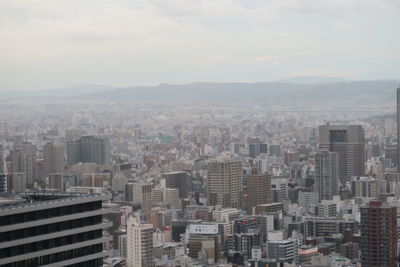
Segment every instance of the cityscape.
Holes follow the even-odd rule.
[[[0,267],[192,267],[400,267],[400,103],[398,3],[394,1],[328,0],[90,0],[86,1],[0,0],[0,221]]]

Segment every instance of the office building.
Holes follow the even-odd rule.
[[[165,186],[168,188],[172,188],[179,189],[179,197],[182,198],[187,198],[190,191],[191,191],[191,187],[190,180],[187,173],[183,171],[179,171],[175,172],[163,173],[161,177],[165,179]]]
[[[7,188],[8,186],[7,192],[17,193],[21,193],[26,191],[27,186],[27,182],[25,173],[13,173],[9,175],[8,174]]]
[[[361,239],[360,243],[361,257],[361,261],[362,267],[382,266],[393,267],[397,266],[397,212],[396,207],[383,204],[381,201],[375,200],[364,206],[360,207],[361,219],[360,227],[361,231]]]
[[[352,233],[356,233],[358,230],[358,222],[354,220],[347,220],[339,218],[325,217],[317,217],[307,216],[303,217],[304,221],[304,237],[325,237],[330,236],[341,233],[342,235],[346,230],[350,230]]]
[[[152,185],[148,183],[135,183],[133,186],[133,203],[137,205],[141,205],[142,209],[145,210],[150,210],[153,204],[152,201]]]
[[[49,173],[48,176],[48,188],[51,189],[64,190],[63,181],[63,173]]]
[[[319,194],[319,200],[332,200],[333,196],[338,195],[339,185],[339,157],[338,153],[334,152],[324,151],[318,151],[315,155],[315,177],[316,189]]]
[[[218,232],[218,224],[205,224],[193,224],[189,225],[189,235],[187,247],[188,249],[188,256],[195,259],[199,258],[200,253],[204,253],[204,257],[211,263],[216,263],[220,257],[221,251],[221,236]]]
[[[84,163],[88,162],[91,163],[95,163],[99,165],[105,165],[110,164],[110,143],[108,139],[99,137],[89,136],[84,136],[79,139],[74,141],[67,141],[67,164],[72,165],[80,162]]]
[[[336,217],[337,213],[337,206],[335,202],[331,200],[322,200],[320,204],[319,202],[318,209],[318,216],[323,217]]]
[[[241,206],[242,180],[242,176],[241,161],[223,157],[219,157],[215,159],[208,162],[208,179],[209,201],[209,205],[213,206],[218,205],[224,207],[240,208]]]
[[[315,192],[306,192],[300,191],[298,195],[298,204],[302,207],[306,209],[310,209],[313,206],[317,206],[319,202],[319,193]]]
[[[286,166],[290,167],[292,163],[297,162],[299,162],[299,153],[295,151],[289,150],[284,152],[284,162]]]
[[[361,197],[378,198],[379,192],[379,187],[378,180],[371,177],[352,177],[351,185],[351,189],[353,197]]]
[[[104,257],[109,256],[109,251],[103,251],[103,244],[110,241],[111,237],[103,237],[103,230],[112,226],[111,222],[103,222],[102,215],[110,211],[102,208],[102,201],[110,199],[106,196],[98,195],[74,195],[66,194],[34,193],[8,198],[1,198],[0,205],[0,266],[50,266],[54,267],[61,266],[102,266]]]
[[[45,177],[48,177],[49,173],[63,173],[64,171],[64,148],[63,146],[54,144],[50,142],[47,142],[43,147],[43,173]]]
[[[342,185],[349,180],[349,177],[354,176],[361,176],[365,175],[365,171],[364,130],[361,125],[327,125],[319,126],[319,149],[338,153],[339,157],[339,175]]]
[[[259,151],[259,144],[257,143],[253,143],[248,145],[249,149],[249,157],[253,158],[253,159],[257,157],[258,156],[260,152]]]
[[[127,267],[153,267],[153,257],[152,253],[153,247],[153,225],[149,224],[141,224],[138,219],[130,216],[127,222]]]
[[[247,208],[247,213],[252,214],[254,209],[257,205],[262,204],[271,203],[272,201],[271,177],[269,174],[257,174],[255,173],[249,176],[248,176],[246,181],[247,185],[247,198],[246,202]]]

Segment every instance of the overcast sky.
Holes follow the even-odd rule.
[[[150,85],[162,83],[182,83],[200,81],[268,81],[297,76],[333,76],[354,79],[400,79],[400,0],[130,0],[0,0],[0,90],[31,90],[57,88],[78,84],[103,84],[120,86],[141,85]]]

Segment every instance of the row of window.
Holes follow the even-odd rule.
[[[98,215],[89,217],[66,221],[50,224],[43,225],[21,229],[5,232],[0,233],[0,243],[20,239],[41,235],[77,228],[98,224],[102,222],[102,215]]]
[[[15,224],[44,219],[55,217],[68,215],[90,211],[94,210],[101,209],[102,205],[102,201],[95,201],[93,202],[84,203],[48,209],[34,211],[3,216],[0,216],[0,226],[10,225]]]
[[[102,229],[97,230],[61,237],[52,239],[44,240],[36,242],[0,249],[0,259],[34,252],[53,248],[86,241],[96,239],[102,237]]]
[[[50,264],[71,259],[97,253],[102,252],[102,244],[97,244],[95,245],[89,246],[71,250],[61,252],[44,256],[21,261],[7,264],[1,267],[33,267]],[[73,267],[97,267],[103,265],[103,258],[98,258],[100,259],[96,259],[72,265],[69,266]]]

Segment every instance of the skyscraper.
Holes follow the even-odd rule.
[[[334,195],[338,195],[339,183],[339,157],[338,153],[334,152],[325,151],[321,150],[315,154],[315,177],[316,189],[319,194],[320,200],[331,200]]]
[[[153,225],[149,224],[140,224],[138,220],[133,217],[129,217],[127,224],[127,267],[149,267],[153,266],[152,262],[153,258],[152,254],[153,246]]]
[[[108,139],[99,137],[89,136],[84,136],[79,139],[74,141],[67,141],[67,164],[72,165],[80,162],[84,163],[89,162],[95,163],[101,165],[106,165],[110,163],[110,144]]]
[[[258,174],[254,173],[248,177],[246,181],[247,187],[247,202],[246,200],[247,208],[247,213],[251,215],[253,207],[254,207],[260,204],[271,203],[272,201],[271,177],[271,176],[265,173],[263,174]]]
[[[63,173],[64,171],[64,148],[63,146],[54,144],[50,142],[47,142],[43,147],[43,162],[44,176],[46,177],[51,173]]]
[[[209,205],[220,205],[225,208],[226,207],[239,208],[241,207],[240,203],[241,203],[240,199],[242,190],[242,176],[241,161],[223,157],[219,157],[215,159],[208,162],[208,179],[209,201]]]
[[[361,125],[327,125],[319,126],[319,149],[328,151],[337,152],[339,155],[339,172],[340,182],[343,184],[348,181],[350,176],[364,176],[365,174],[364,131]]]
[[[398,88],[397,89],[397,163],[396,161],[398,172],[400,172],[400,87]]]
[[[397,266],[397,214],[396,207],[387,205],[384,205],[382,201],[375,200],[370,202],[368,205],[360,207],[361,219],[360,227],[361,231],[361,243],[360,241],[361,259],[362,267],[382,266],[391,267]]]

